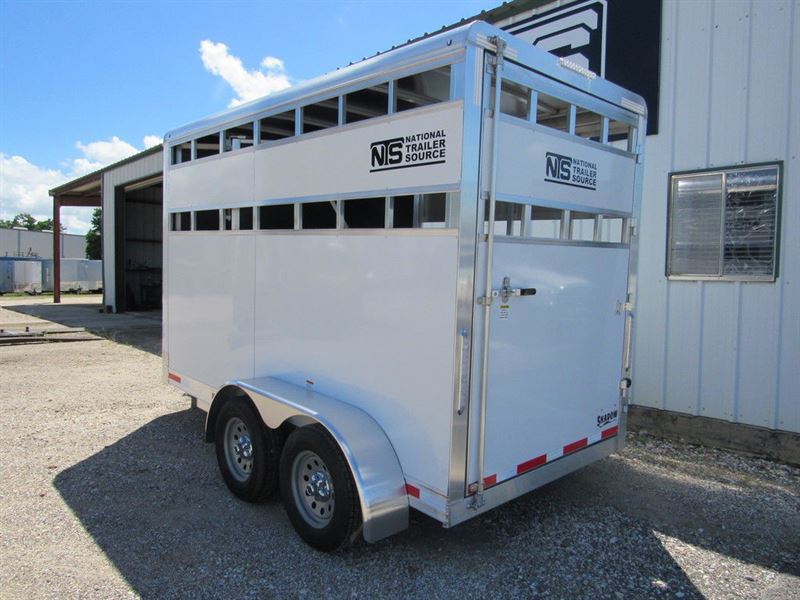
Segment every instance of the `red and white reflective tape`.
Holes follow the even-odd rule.
[[[182,379],[180,376],[174,373],[170,372],[168,372],[168,379],[172,380],[178,383],[181,383]]]
[[[513,477],[527,473],[553,461],[583,449],[598,442],[611,438],[618,435],[619,429],[617,425],[601,431],[596,434],[576,440],[559,448],[525,461],[513,467],[488,476],[484,478],[484,488],[486,489]],[[477,490],[477,483],[472,483],[469,487],[470,494]]]
[[[406,483],[405,486],[406,494],[415,498],[419,499],[421,494],[420,488],[410,484]]]

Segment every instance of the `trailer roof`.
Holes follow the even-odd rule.
[[[289,88],[207,117],[170,131],[164,137],[165,143],[174,143],[219,130],[223,127],[246,121],[268,111],[280,112],[300,102],[309,101],[321,94],[336,95],[337,90],[358,81],[373,78],[382,71],[395,70],[418,62],[422,59],[429,60],[451,56],[455,59],[466,46],[475,45],[494,50],[488,39],[497,35],[507,43],[507,58],[533,68],[545,75],[578,89],[637,112],[646,113],[645,101],[638,95],[603,79],[590,77],[564,67],[561,59],[483,21],[478,20],[396,48]]]

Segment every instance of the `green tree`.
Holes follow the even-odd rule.
[[[102,208],[95,208],[92,215],[90,228],[86,235],[86,254],[87,258],[97,260],[102,258]]]
[[[4,228],[23,227],[29,230],[36,231],[52,231],[54,226],[52,218],[39,221],[34,217],[27,213],[20,213],[10,220],[0,220],[0,227]],[[61,224],[60,230],[65,232],[65,227]]]

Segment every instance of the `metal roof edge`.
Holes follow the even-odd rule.
[[[64,183],[49,190],[48,193],[51,197],[66,191],[70,188],[75,187],[89,183],[96,177],[99,181],[103,173],[140,159],[163,150],[164,144],[160,143],[156,145],[104,167],[90,173]]]
[[[390,60],[413,63],[416,58],[429,54],[438,49],[444,54],[466,46],[468,42],[470,29],[481,22],[474,21],[450,30],[420,39],[417,43],[409,42],[360,61],[308,80],[281,91],[251,101],[233,108],[213,114],[168,131],[164,136],[165,143],[200,134],[226,124],[256,116],[265,111],[281,107],[329,90],[333,91],[338,86],[379,69],[382,65]]]

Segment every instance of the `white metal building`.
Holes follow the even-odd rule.
[[[108,258],[104,263],[104,277],[106,284],[104,302],[113,312],[141,309],[160,308],[161,299],[162,245],[162,187],[163,153],[160,146],[142,153],[122,164],[104,171],[102,175],[103,234],[103,256]]]
[[[800,7],[797,2],[682,2],[671,0],[664,2],[662,40],[660,133],[648,139],[641,231],[643,240],[640,257],[640,302],[638,308],[636,402],[644,406],[800,433],[800,233],[800,164],[800,103],[796,95],[800,81]],[[744,166],[762,163],[782,166],[776,197],[777,225],[770,241],[775,248],[774,276],[759,280],[758,275],[727,275],[733,269],[725,263],[720,277],[705,269],[708,278],[667,276],[670,173],[703,169],[722,170],[729,179]],[[745,209],[734,205],[735,190],[727,189],[723,221],[729,221],[723,244],[722,263],[730,262],[732,212]],[[712,176],[716,203],[721,203],[722,190]],[[673,203],[673,220],[678,209]]]
[[[111,312],[161,308],[162,239],[162,187],[163,151],[159,145],[53,189],[50,193],[54,200],[54,220],[58,220],[60,206],[103,206],[102,237],[104,307]],[[61,280],[59,260],[54,262],[55,279]],[[59,302],[59,294],[55,293],[54,300]]]
[[[646,80],[656,76],[655,97],[648,98],[650,127],[645,154],[645,182],[640,226],[639,297],[636,308],[635,366],[633,402],[652,414],[651,409],[718,420],[694,420],[707,432],[723,421],[782,431],[800,433],[800,231],[800,203],[796,200],[800,189],[800,105],[796,96],[800,79],[800,4],[791,0],[726,0],[633,2],[629,0],[582,0],[570,2],[512,2],[480,16],[592,69],[595,51],[606,77],[647,97]],[[642,9],[661,12],[658,26],[624,34],[629,39],[617,40],[626,19],[640,21]],[[660,45],[658,65],[636,65],[638,53]],[[714,435],[719,443],[744,431],[723,428]],[[598,33],[599,52],[587,32]],[[627,42],[631,56],[626,59],[622,50]]]
[[[36,257],[46,259],[52,259],[54,246],[53,239],[53,233],[48,231],[32,231],[22,228],[16,228],[10,229],[0,228],[0,256],[15,257]],[[76,234],[60,233],[61,258],[84,258],[86,254],[86,241],[85,236]]]

